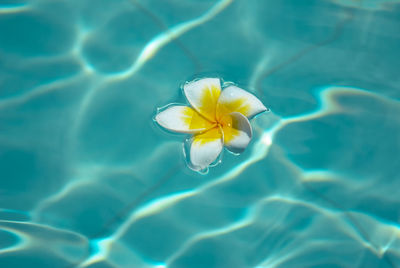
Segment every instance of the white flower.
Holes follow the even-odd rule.
[[[233,85],[228,85],[221,91],[221,83],[219,78],[206,78],[190,82],[184,85],[184,93],[192,108],[184,105],[177,105],[171,106],[157,114],[155,118],[159,125],[171,131],[182,133],[189,133],[193,135],[191,139],[189,159],[190,159],[191,168],[198,171],[205,169],[218,158],[224,146],[230,151],[235,153],[239,153],[245,150],[252,137],[252,130],[249,120],[258,114],[268,110],[255,96]]]

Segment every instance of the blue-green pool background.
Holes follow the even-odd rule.
[[[232,0],[209,1],[191,0],[1,0],[0,5],[0,267],[182,268],[319,267],[400,267],[400,135],[400,0]],[[185,81],[204,76],[216,76],[234,82],[258,96],[272,110],[252,121],[254,137],[247,150],[238,157],[225,152],[222,163],[205,175],[198,174],[186,167],[182,152],[184,136],[165,133],[151,121],[157,108],[172,102],[186,102],[179,88]]]

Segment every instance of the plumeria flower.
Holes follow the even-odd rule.
[[[221,91],[221,82],[219,78],[203,78],[205,79],[196,80],[185,84],[183,88],[184,93],[191,107],[183,105],[173,105],[168,107],[157,114],[155,119],[158,124],[168,130],[175,132],[193,134],[190,140],[189,167],[197,171],[201,171],[208,170],[208,167],[217,160],[222,151],[224,146],[230,151],[234,153],[239,153],[243,152],[251,140],[252,136],[252,130],[249,120],[256,115],[268,110],[255,96],[231,84],[227,85]]]

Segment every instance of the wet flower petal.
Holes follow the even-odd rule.
[[[171,131],[183,133],[196,133],[204,131],[211,128],[215,125],[204,118],[193,109],[189,107],[185,106],[172,106],[157,114],[155,118],[158,124],[167,129]]]
[[[194,169],[199,171],[205,169],[218,158],[223,148],[223,142],[222,135],[221,131],[219,127],[214,128],[204,133],[200,134],[194,135],[191,142],[190,153],[190,161]]]
[[[217,113],[217,119],[221,118],[225,115],[229,114],[233,112],[238,112],[250,119],[251,118],[260,113],[268,110],[262,103],[259,99],[250,93],[244,90],[232,85],[224,89],[221,94],[218,101],[216,115]]]
[[[221,118],[221,123],[223,131],[223,135],[224,143],[227,149],[234,153],[239,153],[243,152],[251,140],[252,136],[252,129],[249,120],[242,114],[238,112],[234,112]]]
[[[219,78],[205,78],[196,81],[190,82],[184,85],[184,92],[189,102],[193,108],[206,118],[214,122],[216,121],[216,116],[215,118],[217,102],[219,97],[221,93],[221,84]]]

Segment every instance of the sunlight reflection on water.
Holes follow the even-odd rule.
[[[0,267],[11,267],[204,267],[400,267],[400,259],[398,153],[400,145],[397,133],[400,127],[398,79],[399,1],[312,1],[306,5],[293,1],[272,0],[263,2],[235,1],[126,1],[37,1],[6,1],[0,5],[0,69],[3,73],[0,82]],[[181,155],[181,136],[167,136],[151,124],[155,107],[184,98],[177,86],[195,74],[206,74],[212,72],[249,87],[272,111],[254,120],[254,138],[246,152],[236,157],[227,154],[223,163],[204,176],[188,171]]]

